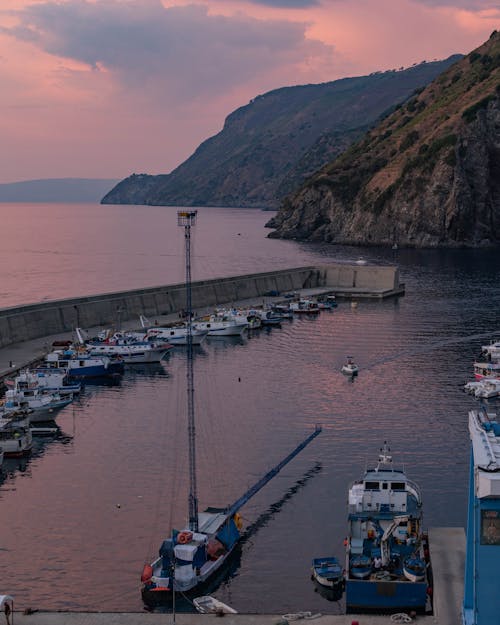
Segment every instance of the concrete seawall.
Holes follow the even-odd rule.
[[[184,283],[47,302],[17,307],[0,309],[0,347],[59,333],[70,331],[76,326],[89,327],[114,324],[135,318],[140,314],[153,317],[175,313],[185,308],[186,293]],[[397,266],[362,266],[337,263],[312,267],[304,267],[261,273],[192,282],[192,302],[194,310],[257,297],[262,297],[271,292],[285,292],[318,287],[326,287],[343,295],[354,295],[358,297],[382,297],[402,293]]]

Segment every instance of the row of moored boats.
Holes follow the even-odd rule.
[[[494,341],[488,345],[482,346],[482,359],[478,361],[474,362],[474,380],[465,384],[464,390],[469,393],[480,399],[488,399],[500,396],[500,341]]]
[[[17,457],[29,454],[32,448],[34,434],[55,431],[46,424],[53,421],[59,410],[70,403],[80,392],[82,383],[87,379],[117,377],[123,374],[125,365],[159,363],[175,345],[187,345],[188,329],[187,320],[161,326],[150,324],[145,317],[140,316],[141,328],[137,331],[103,331],[91,338],[82,328],[76,328],[76,342],[55,342],[53,351],[47,354],[43,363],[38,367],[21,371],[16,377],[6,381],[7,390],[4,397],[0,402],[0,467],[4,457]],[[325,308],[333,308],[336,304],[334,296],[329,296],[322,301],[301,299],[267,307],[246,309],[220,309],[211,314],[191,320],[191,332],[193,344],[199,344],[209,337],[241,336],[247,331],[261,327],[275,326],[297,314],[314,314]]]

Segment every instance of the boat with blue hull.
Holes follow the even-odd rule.
[[[432,582],[428,538],[423,530],[422,501],[419,487],[408,479],[404,471],[393,467],[389,448],[385,442],[375,468],[366,470],[362,479],[352,484],[349,490],[348,536],[345,541],[346,551],[345,576],[345,596],[347,612],[379,611],[388,613],[412,610],[421,613],[431,612]]]

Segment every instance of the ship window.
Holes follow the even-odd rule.
[[[405,483],[403,482],[392,482],[391,485],[392,490],[405,490]]]
[[[482,545],[500,545],[500,511],[496,510],[481,510],[481,533],[480,540]]]
[[[383,489],[387,489],[388,487],[388,483],[384,482],[383,484],[382,482],[382,487]]]
[[[368,490],[379,490],[379,482],[367,482],[369,481],[365,482],[365,489]]]

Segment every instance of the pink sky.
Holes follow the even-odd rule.
[[[228,114],[257,95],[285,85],[323,82],[402,66],[471,51],[500,27],[499,0],[152,0],[1,0],[0,7],[0,183],[37,178],[76,177],[122,178],[133,172],[168,173],[194,151],[201,141],[218,132]]]

